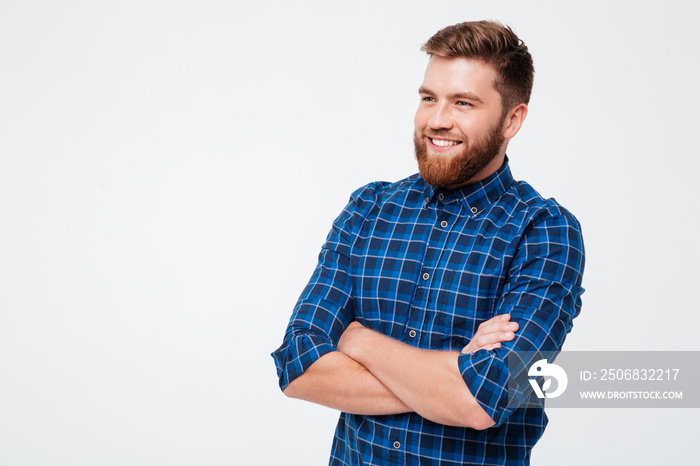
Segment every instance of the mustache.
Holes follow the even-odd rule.
[[[432,138],[438,138],[447,139],[455,141],[467,142],[468,138],[464,134],[458,133],[453,133],[448,130],[434,130],[429,128],[425,128],[421,133],[422,136]]]

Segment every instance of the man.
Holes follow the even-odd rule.
[[[492,21],[460,23],[441,30],[422,47],[431,56],[420,91],[420,102],[415,118],[414,143],[420,173],[395,183],[374,182],[356,191],[335,222],[319,257],[319,264],[294,309],[282,346],[273,353],[284,394],[341,410],[329,464],[375,465],[396,464],[529,464],[531,449],[544,431],[546,419],[542,406],[523,402],[516,394],[526,389],[521,373],[508,360],[514,354],[554,354],[559,351],[579,309],[584,258],[580,227],[576,219],[552,199],[544,199],[526,183],[513,180],[506,155],[507,142],[518,133],[527,114],[534,73],[530,52],[510,29]]]

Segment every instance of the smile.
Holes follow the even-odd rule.
[[[436,146],[441,147],[446,147],[461,144],[461,141],[456,141],[446,140],[436,139],[430,138],[431,142]]]

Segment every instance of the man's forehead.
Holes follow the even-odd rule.
[[[434,55],[429,60],[424,76],[422,88],[435,92],[439,90],[454,93],[471,93],[478,94],[496,92],[495,81],[497,76],[495,68],[485,61],[478,59],[471,59],[460,57],[453,58]]]

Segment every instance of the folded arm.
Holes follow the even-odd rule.
[[[337,351],[326,354],[313,363],[303,374],[290,383],[284,392],[287,396],[306,400],[351,413],[372,415],[393,414],[414,411],[426,418],[438,423],[482,429],[491,426],[493,422],[475,400],[466,386],[459,371],[457,360],[459,353],[450,351],[434,351],[418,349],[366,328],[354,321],[348,327],[340,339]],[[509,321],[509,315],[496,317],[482,324],[475,336],[463,351],[470,352],[480,349],[492,349],[513,338],[518,325]]]
[[[411,409],[425,418],[434,422],[446,425],[484,429],[491,426],[495,423],[479,404],[466,386],[458,366],[458,357],[460,353],[455,351],[427,350],[414,347],[366,328],[357,322],[352,322],[339,341],[338,348],[367,368],[372,374]],[[492,333],[484,335],[479,332],[473,341],[472,347],[466,346],[466,351],[479,349],[478,344],[479,340],[485,340],[488,346],[500,346],[500,341],[510,340],[514,336],[512,330],[517,328],[517,324],[508,322],[509,316],[499,316],[487,322],[485,328],[491,325]]]
[[[374,415],[395,414],[413,411],[363,366],[339,350],[326,354],[313,363],[304,373],[289,384],[283,392],[289,397],[302,399],[353,414]]]

